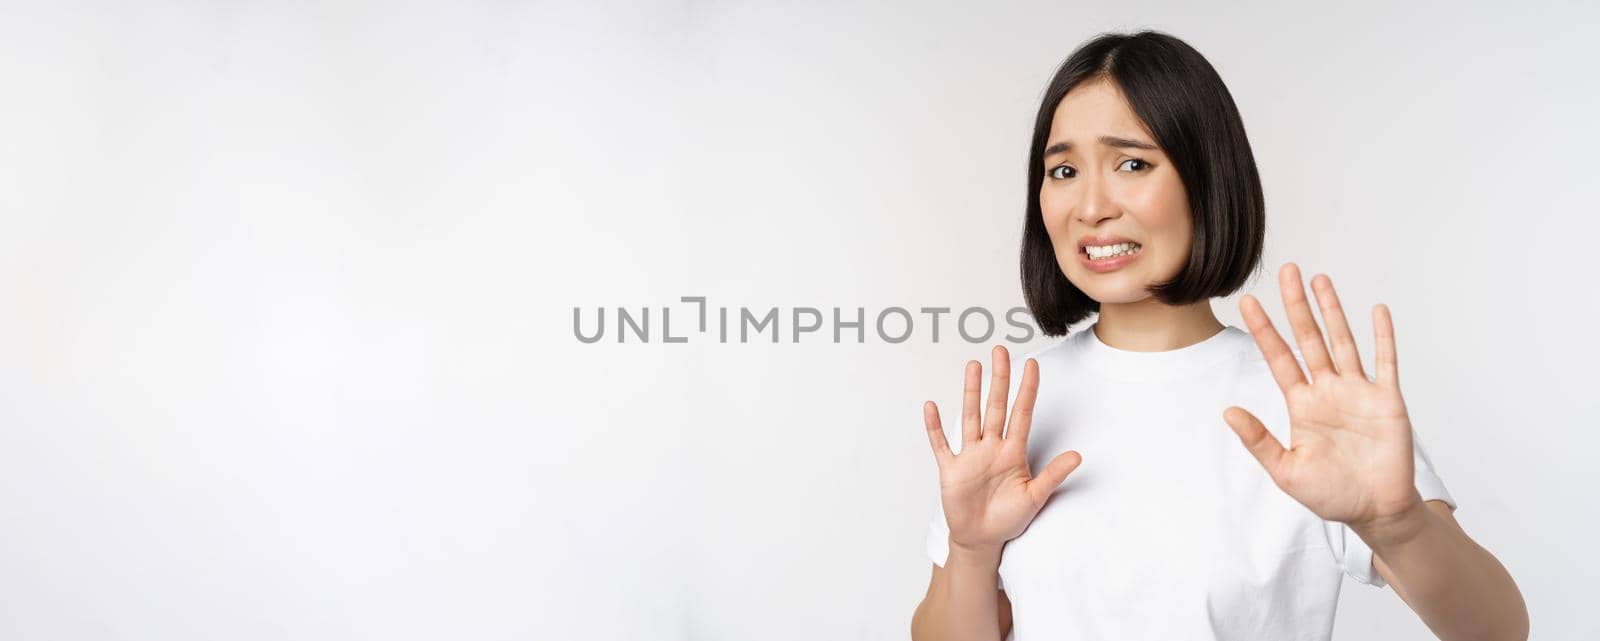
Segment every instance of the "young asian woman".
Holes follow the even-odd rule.
[[[924,424],[939,471],[940,499],[927,536],[933,576],[910,627],[914,641],[1005,639],[1329,639],[1342,576],[1394,591],[1440,639],[1527,639],[1528,612],[1513,579],[1494,556],[1471,539],[1453,516],[1456,505],[1416,435],[1400,391],[1395,332],[1387,305],[1374,305],[1375,376],[1367,376],[1330,277],[1313,275],[1310,285],[1324,323],[1317,325],[1297,264],[1284,263],[1277,276],[1295,345],[1286,342],[1253,295],[1239,298],[1246,330],[1220,323],[1210,299],[1236,293],[1260,266],[1266,217],[1260,181],[1239,112],[1214,68],[1188,44],[1166,33],[1103,34],[1080,47],[1061,65],[1044,94],[1030,143],[1028,198],[1021,254],[1021,277],[1030,312],[1046,334],[1067,339],[1027,355],[1017,367],[1003,346],[994,348],[988,399],[980,409],[981,364],[970,360],[965,368],[960,453],[951,451],[936,405],[924,404]],[[1070,326],[1093,315],[1093,325],[1068,334]]]

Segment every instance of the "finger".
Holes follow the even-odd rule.
[[[1017,439],[1025,444],[1031,429],[1031,423],[1037,392],[1039,377],[1038,363],[1035,359],[1030,358],[1025,361],[1023,375],[1005,435],[1006,440]]]
[[[988,404],[982,419],[982,431],[980,438],[993,437],[1002,438],[1005,425],[1007,400],[1009,393],[1009,377],[1010,373],[1009,354],[1004,345],[996,345],[992,352],[992,368]]]
[[[1284,305],[1302,357],[1306,363],[1311,381],[1314,383],[1319,374],[1330,375],[1335,373],[1332,366],[1321,331],[1316,322],[1304,291],[1298,266],[1291,262],[1284,264],[1280,271],[1280,288]]]
[[[926,401],[923,407],[925,430],[929,439],[938,467],[942,471],[955,455],[950,449],[947,438],[943,430],[942,424],[936,404],[932,401]]]
[[[1027,483],[1027,491],[1036,504],[1043,503],[1065,480],[1082,462],[1082,455],[1072,449],[1055,457],[1042,471]]]
[[[1276,482],[1278,475],[1276,471],[1281,462],[1286,451],[1276,437],[1250,412],[1237,406],[1230,406],[1223,412],[1223,417],[1247,449]]]
[[[1395,346],[1395,337],[1390,311],[1386,304],[1380,303],[1373,308],[1373,320],[1376,355],[1375,360],[1376,382],[1387,387],[1396,387],[1398,383],[1397,353]]]
[[[1306,380],[1300,365],[1287,343],[1283,340],[1258,300],[1251,295],[1247,294],[1240,298],[1240,312],[1281,391],[1286,395],[1295,385],[1304,384]]]
[[[1318,302],[1324,322],[1327,327],[1329,340],[1333,348],[1335,363],[1340,374],[1354,373],[1364,380],[1366,376],[1361,363],[1356,342],[1348,324],[1346,316],[1330,278],[1325,274],[1317,274],[1311,280],[1312,288]]]
[[[966,365],[964,373],[963,403],[962,416],[962,438],[963,448],[981,438],[979,418],[979,400],[981,381],[981,363],[974,360],[969,360]]]

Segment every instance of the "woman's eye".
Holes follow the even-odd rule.
[[[1061,165],[1051,169],[1049,173],[1050,177],[1058,180],[1072,177],[1072,174],[1066,174],[1065,172],[1073,171],[1071,168],[1065,165]]]
[[[1124,161],[1123,165],[1126,165],[1128,163],[1138,163],[1143,167],[1134,169],[1133,171],[1140,171],[1151,166],[1146,162],[1136,158],[1132,158]]]

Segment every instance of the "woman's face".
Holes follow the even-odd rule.
[[[1069,281],[1099,303],[1131,303],[1150,297],[1145,288],[1175,276],[1187,261],[1191,248],[1191,223],[1186,191],[1178,173],[1114,85],[1105,80],[1086,81],[1070,90],[1055,110],[1044,156],[1045,175],[1039,195],[1043,220],[1060,266]],[[1139,245],[1133,255],[1093,260],[1083,245],[1106,245],[1101,236],[1117,237]]]

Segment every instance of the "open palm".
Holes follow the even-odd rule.
[[[1372,309],[1376,349],[1376,380],[1369,380],[1362,368],[1353,336],[1329,277],[1318,274],[1311,281],[1334,350],[1331,358],[1308,302],[1297,265],[1287,262],[1278,273],[1282,297],[1299,350],[1311,375],[1308,380],[1295,357],[1255,298],[1246,294],[1240,301],[1241,313],[1287,402],[1291,445],[1286,450],[1253,414],[1235,405],[1224,410],[1224,419],[1280,488],[1321,518],[1357,526],[1380,523],[1406,513],[1422,502],[1414,484],[1412,427],[1399,388],[1393,326],[1386,304]]]
[[[1038,362],[1027,358],[1018,394],[1008,424],[1006,411],[1010,372],[1009,354],[1002,345],[993,349],[993,374],[987,408],[980,416],[979,406],[982,366],[976,361],[967,362],[963,386],[962,449],[958,456],[951,451],[945,437],[937,406],[931,400],[924,404],[925,429],[938,466],[942,502],[952,544],[974,549],[999,547],[1022,533],[1050,496],[1082,460],[1078,452],[1069,450],[1054,457],[1037,477],[1032,474],[1027,457],[1029,435],[1039,379]]]

